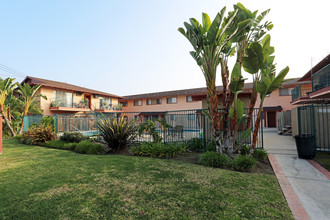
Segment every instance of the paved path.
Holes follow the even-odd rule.
[[[264,146],[268,153],[270,153],[269,157],[276,175],[281,186],[283,192],[288,202],[295,219],[318,219],[316,220],[330,219],[330,185],[329,172],[325,171],[327,174],[322,173],[317,169],[308,161],[303,159],[299,159],[297,153],[294,138],[287,136],[278,135],[276,130],[272,129],[264,129]]]

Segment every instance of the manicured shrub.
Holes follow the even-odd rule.
[[[215,152],[210,152],[212,151],[204,153],[200,156],[199,163],[199,164],[207,166],[214,167],[223,168],[227,166],[229,162],[229,159],[227,155],[223,154],[221,154],[221,155]]]
[[[65,132],[60,138],[60,140],[72,143],[78,143],[82,141],[87,139],[88,138],[81,133],[79,132]]]
[[[105,151],[105,147],[104,149],[103,145],[90,142],[89,140],[85,140],[80,142],[79,142],[76,146],[74,150],[76,152],[84,154],[103,154]]]
[[[186,143],[187,149],[193,151],[200,151],[204,150],[204,146],[203,139],[197,138],[193,138],[189,140]]]
[[[49,126],[42,126],[44,125],[39,126],[38,125],[30,127],[28,131],[23,132],[22,139],[23,139],[22,142],[26,144],[41,144],[48,141],[53,140],[55,137],[55,135],[53,131],[53,127],[48,125]]]
[[[95,127],[99,130],[100,134],[100,135],[108,145],[110,149],[110,151],[117,152],[120,150],[125,149],[129,141],[130,141],[134,140],[136,136],[137,128],[135,121],[135,120],[130,121],[123,117],[113,118],[115,117],[112,117],[108,118],[103,118],[96,122]]]
[[[27,145],[32,145],[33,139],[31,138],[26,138],[28,139],[23,139],[23,143]]]
[[[256,159],[248,155],[238,155],[233,161],[232,159],[231,165],[234,170],[243,171],[249,171],[255,166],[257,162]]]
[[[21,134],[16,134],[18,135],[14,136],[14,139],[18,140],[22,140],[23,139],[23,135]]]
[[[243,155],[249,155],[251,148],[251,146],[249,145],[243,145],[240,150],[240,154]]]
[[[216,152],[216,142],[215,141],[211,141],[207,143],[206,147],[206,151],[209,151]]]
[[[43,146],[51,148],[59,149],[70,150],[74,150],[77,144],[78,143],[70,143],[60,140],[54,140],[46,142],[43,145]]]
[[[252,156],[258,160],[266,160],[267,158],[267,154],[266,150],[257,148],[258,149],[255,149],[252,155]]]
[[[131,147],[130,151],[135,155],[140,156],[146,156],[170,159],[180,154],[184,153],[186,149],[185,148],[183,144],[174,144],[154,143],[143,143],[139,145]]]

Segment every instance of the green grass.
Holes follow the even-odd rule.
[[[19,144],[16,140],[5,140],[3,153],[0,157],[0,219],[140,219],[249,219],[266,218],[293,219],[293,218],[274,175],[244,173],[207,167],[178,161],[116,155],[83,155],[68,151]]]
[[[320,164],[322,166],[329,171],[330,171],[330,152],[317,152],[315,157],[314,160]]]

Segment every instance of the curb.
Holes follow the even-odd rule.
[[[313,166],[327,178],[328,178],[329,181],[330,179],[330,172],[320,165],[320,164],[313,160],[306,160]]]
[[[294,217],[294,219],[299,220],[306,220],[310,219],[305,209],[302,205],[289,182],[280,166],[274,154],[268,154],[268,157],[279,184],[282,190],[284,196],[288,203],[288,205]]]

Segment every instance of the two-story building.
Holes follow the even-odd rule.
[[[315,139],[315,145],[318,150],[330,151],[330,85],[330,54],[323,59],[309,70],[305,75],[298,80],[299,85],[293,90],[291,104],[300,105],[292,110],[292,135],[303,134],[312,134]]]
[[[37,92],[37,94],[41,94],[47,97],[47,100],[40,98],[38,99],[40,106],[44,113],[44,115],[65,114],[72,114],[82,112],[98,111],[101,112],[111,112],[121,110],[121,106],[119,105],[118,100],[123,98],[123,97],[82,87],[62,82],[60,82],[28,76],[20,84],[26,83],[32,86],[39,84],[41,84],[40,88]]]

